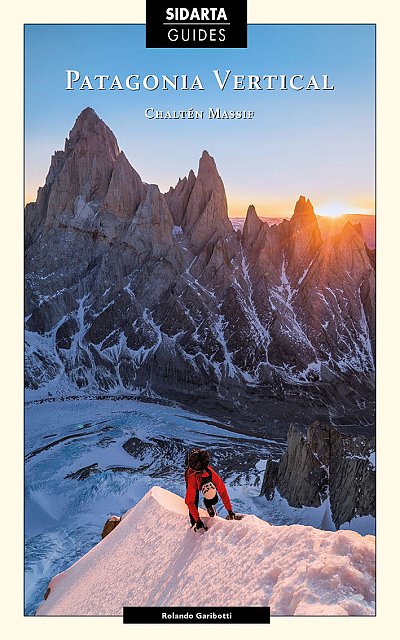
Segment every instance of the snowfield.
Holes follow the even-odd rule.
[[[281,457],[287,444],[283,441],[257,438],[234,432],[206,417],[177,408],[151,403],[111,398],[107,400],[85,399],[27,404],[25,415],[25,614],[34,615],[51,579],[68,568],[98,543],[103,525],[111,514],[121,515],[138,503],[153,486],[160,486],[182,497],[185,491],[183,475],[185,454],[193,445],[209,448],[214,466],[224,479],[235,510],[256,516],[276,526],[298,524],[334,531],[330,517],[329,500],[317,507],[293,508],[277,493],[271,502],[259,495],[267,458]],[[374,519],[368,516],[356,518],[342,526],[363,534],[374,534]],[[220,502],[218,506],[220,515],[226,515]]]
[[[187,523],[187,509],[182,498],[156,485],[125,515],[120,524],[105,538],[68,569],[52,578],[49,597],[39,608],[36,615],[121,616],[123,606],[271,606],[271,615],[374,615],[375,555],[375,538],[348,531],[327,532],[300,525],[274,526],[254,516],[247,516],[241,521],[227,521],[222,518],[211,519],[201,510],[202,516],[209,526],[209,531],[202,535],[191,530]]]

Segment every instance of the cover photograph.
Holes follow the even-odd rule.
[[[236,614],[282,616],[375,616],[375,26],[371,24],[247,24],[245,12],[189,8],[182,2],[173,10],[161,1],[145,24],[26,24],[24,28],[25,292],[24,558],[25,616],[116,616],[135,623],[143,611],[161,612],[163,622],[237,622]]]

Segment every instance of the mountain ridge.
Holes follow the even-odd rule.
[[[346,221],[356,224],[361,224],[365,241],[369,250],[375,251],[375,215],[371,214],[357,214],[353,213],[340,215],[335,218],[319,215],[317,212],[316,215],[322,238],[324,240],[340,232],[345,225]],[[241,233],[243,229],[246,217],[235,216],[230,218],[233,226],[236,231]],[[279,224],[288,219],[284,217],[273,217],[260,215],[260,220],[267,223],[270,226]]]
[[[351,226],[333,237],[323,240],[311,202],[300,196],[291,219],[269,227],[250,206],[243,233],[237,234],[229,218],[225,190],[213,158],[204,150],[197,175],[192,170],[164,195],[156,185],[145,184],[120,150],[114,134],[90,108],[80,114],[62,151],[54,153],[45,185],[39,189],[37,200],[26,207],[26,385],[32,396],[61,395],[72,390],[80,392],[138,393],[159,396],[193,406],[219,405],[224,412],[233,406],[250,420],[278,419],[284,404],[296,402],[309,419],[329,418],[333,421],[348,422],[348,415],[362,426],[373,423],[374,353],[374,274],[372,258],[359,231]],[[305,399],[317,399],[311,416]]]
[[[362,537],[353,531],[323,531],[301,525],[273,526],[249,514],[239,523],[218,517],[211,520],[202,508],[199,512],[210,528],[202,537],[187,527],[187,509],[182,498],[157,486],[149,491],[138,504],[124,514],[118,526],[93,548],[65,571],[55,576],[50,583],[44,600],[35,615],[104,615],[121,616],[123,606],[271,606],[271,615],[374,615],[375,541],[373,536]],[[168,526],[159,527],[159,522],[168,522]],[[214,559],[210,564],[210,548]],[[252,570],[243,571],[244,566]]]

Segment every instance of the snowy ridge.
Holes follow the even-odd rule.
[[[326,532],[299,525],[275,527],[253,516],[246,516],[242,522],[227,521],[218,517],[214,520],[205,517],[206,513],[201,511],[202,516],[209,526],[208,532],[200,537],[188,527],[187,512],[183,499],[159,487],[153,487],[138,504],[127,512],[116,529],[68,569],[52,579],[48,599],[38,608],[37,615],[98,615],[121,616],[123,606],[270,606],[272,615],[374,615],[374,577],[375,557],[373,536],[362,537],[351,531]]]

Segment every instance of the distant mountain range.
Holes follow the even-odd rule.
[[[354,225],[361,224],[364,238],[367,245],[370,249],[375,249],[375,216],[366,214],[346,214],[333,218],[316,214],[317,219],[321,234],[323,240],[341,232],[346,223],[349,222]],[[279,224],[287,218],[277,217],[269,217],[259,216],[262,221],[270,225],[275,224]],[[230,219],[235,230],[243,229],[245,218],[235,217]]]
[[[374,252],[364,243],[363,224],[339,223],[333,235],[327,232],[326,221],[316,217],[311,202],[301,195],[290,218],[272,226],[260,219],[251,205],[241,230],[237,232],[228,216],[225,189],[213,158],[204,150],[197,173],[192,172],[163,195],[155,184],[145,184],[118,146],[114,134],[90,107],[79,115],[63,149],[54,153],[44,187],[39,188],[36,202],[27,205],[25,212],[26,252],[26,376],[27,398],[88,394],[136,394],[173,400],[198,409],[262,428],[323,417],[342,425],[368,426],[373,422],[374,390],[375,287]]]

